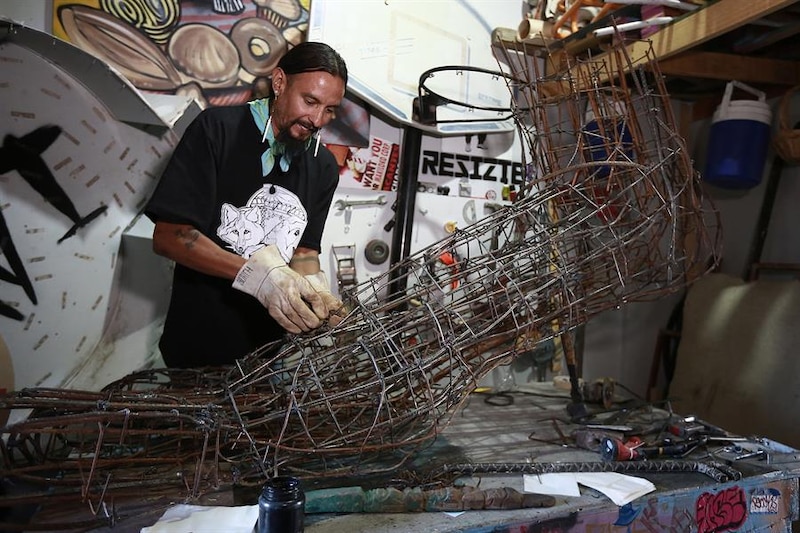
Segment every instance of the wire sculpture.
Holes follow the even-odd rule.
[[[133,373],[97,391],[31,388],[0,396],[0,408],[32,411],[26,419],[5,428],[0,446],[1,476],[49,487],[48,498],[89,502],[93,510],[118,495],[161,491],[191,499],[227,484],[259,484],[276,473],[312,477],[392,472],[437,435],[485,375],[545,341],[559,336],[568,348],[571,331],[599,313],[633,301],[654,300],[683,289],[718,263],[720,229],[716,211],[701,198],[699,178],[674,124],[669,100],[654,57],[630,58],[622,45],[602,55],[569,64],[557,74],[545,75],[535,55],[502,45],[504,81],[509,87],[515,123],[523,143],[526,184],[514,202],[396,264],[384,274],[349,289],[349,313],[339,325],[263,347],[229,368],[151,369]],[[0,506],[21,503],[20,497],[0,497]]]

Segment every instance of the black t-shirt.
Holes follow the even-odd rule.
[[[332,154],[322,145],[315,158],[312,148],[294,157],[287,172],[282,172],[277,162],[268,176],[262,177],[261,155],[267,147],[247,105],[228,107],[216,107],[205,110],[190,124],[176,148],[145,210],[150,220],[191,225],[225,249],[247,257],[265,244],[276,244],[287,258],[298,245],[320,251],[322,233],[338,179],[338,167]],[[193,367],[228,364],[268,342],[279,339],[285,332],[255,298],[232,288],[229,280],[206,275],[176,263],[173,278],[172,295],[160,344],[163,357],[168,367]]]

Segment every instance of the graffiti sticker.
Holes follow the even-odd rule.
[[[780,491],[772,488],[757,488],[752,491],[750,502],[750,513],[759,514],[776,514],[779,512],[780,502]]]

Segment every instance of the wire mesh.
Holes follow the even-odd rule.
[[[5,428],[0,451],[3,477],[51,487],[50,498],[78,498],[95,506],[115,495],[142,489],[179,493],[189,500],[225,484],[258,484],[277,473],[303,476],[355,475],[395,470],[439,433],[485,375],[546,340],[566,334],[599,313],[633,301],[653,300],[680,290],[716,265],[721,244],[717,212],[704,200],[683,139],[677,133],[668,98],[653,56],[631,59],[621,45],[598,58],[573,63],[548,76],[535,56],[506,44],[500,55],[524,154],[527,183],[514,202],[391,266],[386,273],[348,289],[348,315],[339,325],[267,345],[227,368],[153,369],[133,373],[98,391],[34,388],[13,392],[0,398],[0,408],[33,410],[27,419]]]

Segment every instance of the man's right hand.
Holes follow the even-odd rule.
[[[233,288],[249,294],[257,298],[270,314],[283,328],[292,333],[299,333],[317,328],[327,316],[327,308],[319,294],[303,276],[293,270],[286,264],[276,246],[272,244],[260,249],[251,256],[239,271],[233,283]]]

